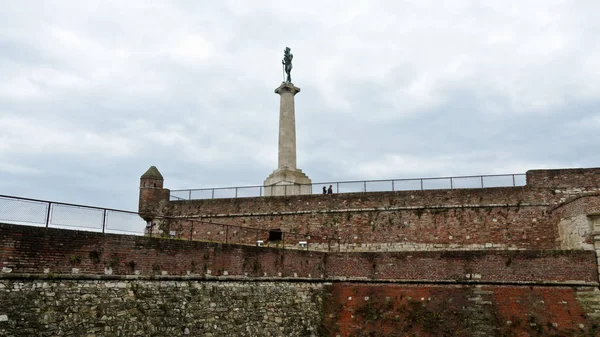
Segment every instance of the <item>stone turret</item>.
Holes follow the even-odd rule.
[[[163,189],[164,178],[155,166],[151,166],[140,178],[140,185],[139,204],[138,211],[143,219],[150,222],[156,214],[160,206],[161,202],[168,202],[170,193],[169,189]]]

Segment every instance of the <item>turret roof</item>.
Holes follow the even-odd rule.
[[[144,178],[148,178],[164,180],[163,176],[161,174],[158,169],[154,166],[152,166],[141,176],[142,180]]]

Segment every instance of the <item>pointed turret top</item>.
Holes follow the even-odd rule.
[[[154,166],[151,166],[141,177],[142,179],[145,178],[157,179],[164,180],[163,176],[161,174],[158,169]]]

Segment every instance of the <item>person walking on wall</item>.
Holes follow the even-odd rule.
[[[326,186],[323,186],[323,193],[324,195],[328,193],[327,192]]]
[[[329,187],[327,191],[327,194],[333,194],[333,192],[332,185],[329,185]]]

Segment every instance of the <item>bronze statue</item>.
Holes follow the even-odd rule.
[[[284,59],[283,57],[282,63],[284,66],[284,70],[287,75],[287,77],[286,82],[291,83],[291,75],[293,54],[290,53],[291,49],[287,46],[284,51]]]

